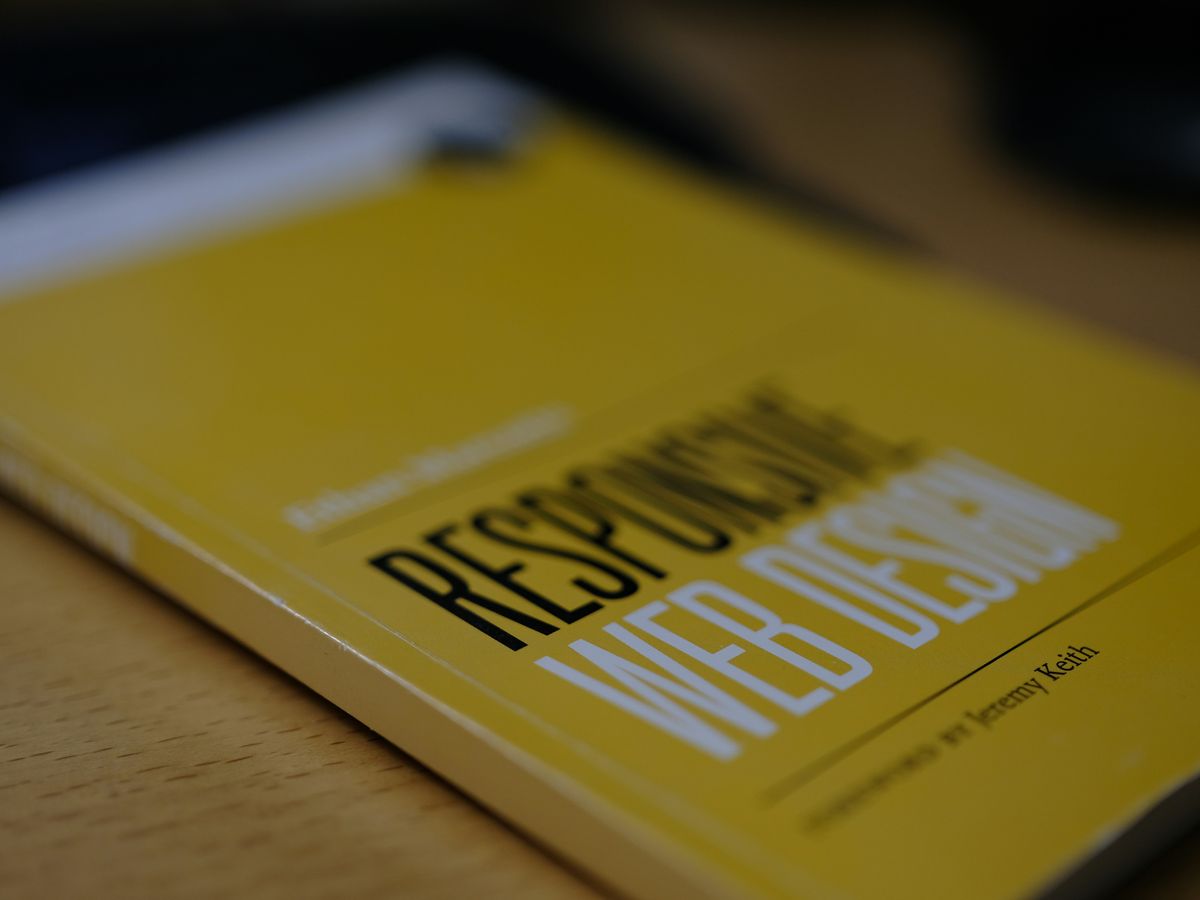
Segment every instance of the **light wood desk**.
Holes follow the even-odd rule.
[[[6,503],[0,502],[0,897],[347,897],[351,896],[581,898],[598,891],[347,716],[177,607]],[[739,117],[748,138],[779,171],[808,175],[871,214],[915,236],[951,265],[1182,353],[1200,356],[1200,227],[1086,210],[1004,166],[973,145],[964,117],[959,49],[935,28],[849,25],[776,10],[769,19],[622,6],[613,11],[618,27]],[[1195,839],[1158,862],[1121,893],[1144,898],[1200,896],[1200,856]]]

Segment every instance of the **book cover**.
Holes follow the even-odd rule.
[[[1192,782],[1200,765],[1195,584],[1200,575],[1200,386],[1188,368],[904,259],[764,209],[486,76],[441,74],[373,86],[290,115],[16,195],[0,207],[7,290],[0,304],[0,485],[304,682],[605,883],[635,897],[1014,897],[1054,889]],[[437,155],[449,145],[499,152]],[[514,103],[527,127],[509,134]]]

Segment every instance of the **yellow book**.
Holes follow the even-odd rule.
[[[1148,826],[1200,769],[1197,581],[1200,577],[1200,385],[1186,368],[900,258],[762,209],[559,111],[544,109],[498,163],[427,159],[433,136],[532,100],[481,75],[444,70],[371,86],[277,119],[17,194],[0,204],[0,484],[321,693],[607,884],[635,897],[1013,898],[1059,887],[1134,825]]]

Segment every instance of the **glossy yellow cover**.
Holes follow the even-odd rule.
[[[561,117],[544,124],[524,153],[501,165],[434,164],[407,181],[323,209],[50,287],[0,306],[0,481],[608,883],[636,896],[1013,897],[1048,888],[1198,772],[1200,750],[1197,580],[1200,576],[1200,390],[1192,373],[1113,340],[763,209]]]

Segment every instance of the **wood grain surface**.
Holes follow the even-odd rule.
[[[0,898],[340,897],[354,896],[565,898],[598,896],[586,882],[362,726],[186,612],[8,503],[0,502]],[[989,156],[968,127],[961,47],[937,29],[910,23],[847,21],[784,10],[752,15],[623,4],[612,8],[613,27],[683,80],[694,84],[735,117],[760,157],[786,175],[813,178],[866,212],[916,237],[943,262],[1183,355],[1200,356],[1200,228],[1190,223],[1088,208]],[[1120,890],[1128,898],[1200,897],[1200,842],[1192,838]]]

